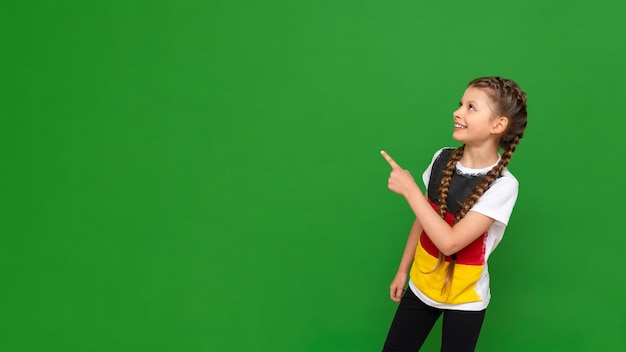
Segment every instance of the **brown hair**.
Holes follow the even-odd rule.
[[[464,217],[471,208],[491,185],[501,174],[510,161],[511,157],[523,135],[527,122],[527,96],[513,80],[497,77],[484,77],[475,79],[469,83],[468,87],[480,88],[485,91],[494,103],[494,114],[498,117],[503,116],[508,118],[508,125],[499,142],[499,146],[503,151],[500,161],[488,172],[467,198],[455,216],[455,224]],[[443,173],[438,195],[439,215],[444,218],[447,211],[447,200],[450,183],[457,163],[462,157],[465,146],[464,144],[452,152]],[[450,288],[453,276],[456,259],[456,254],[453,254],[446,273],[446,278],[442,289],[442,293]],[[445,257],[440,251],[438,264],[430,273],[436,271],[445,261]]]

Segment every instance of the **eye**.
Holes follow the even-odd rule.
[[[475,109],[473,105],[474,104],[469,104],[469,110],[474,111],[475,111]]]

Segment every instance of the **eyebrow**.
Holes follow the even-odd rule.
[[[473,100],[469,100],[468,103],[473,104],[475,107],[482,108],[477,102]],[[495,115],[493,107],[487,101],[486,105],[491,112]],[[461,103],[462,105],[462,102]]]
[[[469,100],[469,101],[466,102],[469,103],[477,107],[480,107],[479,103],[478,105],[477,102],[473,100]],[[461,104],[463,103],[461,98],[460,102]]]

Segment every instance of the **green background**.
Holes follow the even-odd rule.
[[[500,75],[515,79],[529,95],[529,126],[509,168],[520,181],[520,195],[504,240],[490,260],[493,296],[478,345],[478,351],[623,351],[626,345],[623,263],[625,242],[622,220],[625,194],[622,182],[626,45],[623,1],[516,2],[320,1],[5,1],[0,6],[1,60],[0,111],[1,180],[0,201],[0,351],[379,351],[397,305],[388,299],[388,286],[395,273],[413,217],[403,199],[385,188],[389,168],[378,152],[384,148],[402,165],[419,176],[439,147],[457,145],[451,138],[452,113],[468,81],[479,76]],[[438,350],[439,328],[434,329],[423,350]]]

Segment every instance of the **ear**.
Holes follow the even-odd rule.
[[[492,134],[500,134],[504,133],[507,129],[509,121],[510,120],[506,117],[502,116],[495,119],[491,133]]]

